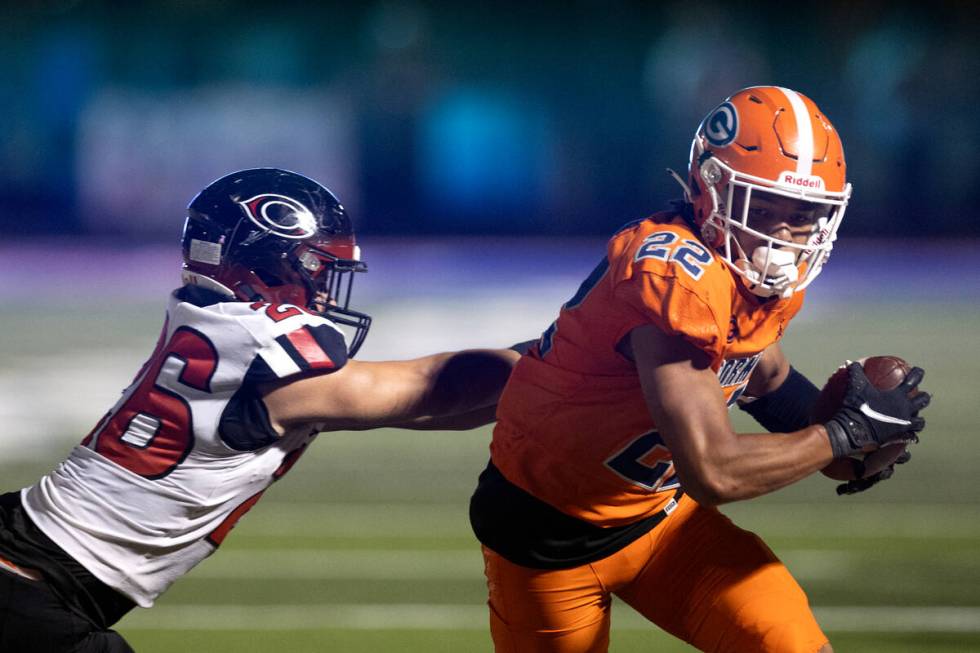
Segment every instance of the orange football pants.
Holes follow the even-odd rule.
[[[703,651],[741,653],[815,653],[828,641],[812,615],[805,594],[782,563],[756,534],[740,529],[717,510],[702,507],[685,495],[673,513],[652,531],[621,550],[594,563],[563,570],[539,570],[513,564],[484,546],[485,570],[488,584],[491,631],[497,653],[596,653],[608,650],[611,596],[615,595],[663,629]]]

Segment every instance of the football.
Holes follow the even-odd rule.
[[[847,481],[870,476],[886,468],[905,452],[907,443],[900,442],[883,446],[878,449],[865,454],[855,454],[851,456],[834,460],[820,471],[825,475],[836,480]],[[870,382],[876,387],[883,390],[893,389],[901,383],[910,370],[910,366],[900,357],[892,356],[874,356],[859,360]],[[840,367],[829,379],[820,393],[813,409],[812,423],[826,422],[835,414],[842,403],[848,380],[848,373],[846,367]]]

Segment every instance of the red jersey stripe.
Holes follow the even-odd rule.
[[[296,350],[299,355],[306,361],[311,369],[330,369],[335,367],[335,363],[328,355],[318,343],[308,329],[302,328],[286,334],[286,337]]]

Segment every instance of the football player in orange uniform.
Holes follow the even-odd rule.
[[[518,363],[500,400],[489,462],[471,502],[471,522],[484,550],[493,641],[498,652],[589,652],[607,650],[612,593],[663,629],[705,651],[815,652],[832,650],[799,586],[758,536],[737,527],[716,509],[717,504],[755,497],[796,482],[851,451],[868,450],[922,429],[926,392],[910,400],[906,393],[923,378],[915,367],[899,389],[882,393],[868,384],[859,365],[850,367],[849,391],[840,412],[825,424],[810,424],[809,415],[818,390],[789,364],[778,343],[829,255],[850,194],[841,142],[830,122],[807,96],[776,86],[739,90],[703,120],[692,145],[688,183],[679,177],[686,199],[672,209],[625,226],[609,240],[607,253],[541,338]],[[735,433],[726,410],[738,402],[772,433]]]

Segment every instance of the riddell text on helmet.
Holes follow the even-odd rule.
[[[780,173],[778,179],[783,183],[799,187],[806,188],[823,190],[824,186],[823,178],[816,176],[810,176],[798,175],[788,171]]]

